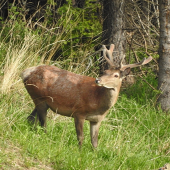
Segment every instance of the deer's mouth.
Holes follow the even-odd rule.
[[[107,85],[108,84],[102,84],[102,82],[100,81],[101,80],[97,78],[96,81],[95,81],[98,86],[100,86],[110,89],[114,91],[116,91],[115,87]]]

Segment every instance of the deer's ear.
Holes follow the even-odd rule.
[[[128,74],[129,76],[129,74],[131,70],[130,66],[129,68],[127,68],[123,71],[121,71],[121,78],[125,78]]]

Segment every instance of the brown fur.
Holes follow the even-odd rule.
[[[27,90],[34,102],[35,108],[31,114],[28,119],[34,122],[37,115],[37,121],[40,121],[41,126],[46,126],[46,121],[47,109],[49,108],[55,112],[62,115],[67,116],[74,117],[75,121],[77,136],[80,146],[83,140],[83,126],[84,120],[89,120],[91,129],[90,131],[91,135],[91,140],[94,147],[97,147],[98,133],[101,122],[104,118],[108,112],[109,108],[115,104],[117,100],[122,80],[121,77],[122,76],[119,70],[109,70],[101,77],[97,79],[91,77],[79,75],[65,70],[60,69],[54,66],[50,66],[42,65],[43,66],[32,67],[24,70],[21,76]]]

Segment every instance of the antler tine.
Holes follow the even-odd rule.
[[[116,45],[112,44],[111,43],[109,51],[110,50],[113,54],[113,51],[115,47],[115,46]]]
[[[110,59],[114,57],[110,57],[112,56],[112,52],[110,51],[113,51],[114,47],[113,45],[111,50],[108,50],[105,45],[102,45],[103,57],[104,55],[104,57],[111,67],[115,66],[114,65],[113,62],[113,58],[112,60]],[[108,59],[106,55],[106,53],[109,57]]]
[[[144,58],[141,62],[133,64],[123,65],[121,61],[121,66],[120,70],[123,71],[127,68],[133,68],[138,67],[144,65],[148,63],[152,60],[152,59],[151,55],[150,57],[146,58],[148,59]]]
[[[111,61],[113,62],[113,55],[112,54],[115,47],[115,45],[113,44],[111,44],[109,50],[106,50],[106,53]]]
[[[123,56],[120,60],[120,68],[124,67],[123,66],[123,61],[125,57],[125,55],[123,55]]]

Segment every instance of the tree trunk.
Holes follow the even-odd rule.
[[[170,0],[159,0],[159,9],[160,15],[159,13],[160,29],[160,33],[159,56],[160,54],[159,63],[159,68],[158,85],[159,91],[160,89],[162,93],[161,94],[159,97],[158,102],[161,106],[164,111],[169,111],[170,109]]]
[[[124,15],[125,0],[103,0],[103,28],[102,43],[108,46],[111,44],[115,44],[115,50],[114,55],[118,57],[123,58],[125,55],[125,44],[126,42],[124,29],[125,27],[125,17],[124,19],[125,13]],[[104,64],[101,67],[101,72],[103,72],[103,69],[106,69],[108,65]]]

